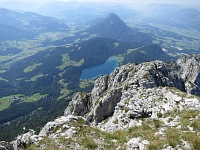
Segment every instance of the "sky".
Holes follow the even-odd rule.
[[[127,3],[172,3],[187,4],[199,4],[200,6],[200,0],[75,0],[73,1],[86,2],[109,2],[122,3],[126,4]],[[17,0],[20,1],[28,2],[31,1],[37,2],[52,1],[57,1],[68,2],[73,0]],[[15,0],[1,0],[1,2],[4,2],[13,1]]]
[[[127,3],[134,3],[132,2],[137,3],[189,3],[187,4],[194,3],[200,3],[200,0],[78,0],[76,1],[84,2],[88,1],[95,2],[112,2]],[[57,0],[60,1],[71,1],[69,0]],[[55,0],[51,0],[53,1]]]
[[[13,6],[15,6],[14,1],[25,2],[27,5],[27,9],[29,10],[35,6],[37,7],[42,6],[47,2],[57,2],[55,1],[66,2],[74,1],[83,2],[110,2],[119,3],[125,5],[134,9],[139,9],[143,8],[146,4],[154,3],[169,4],[175,4],[188,5],[195,6],[195,8],[200,8],[200,0],[4,0],[0,0],[0,4],[6,2],[10,2],[13,1],[7,5],[10,6],[10,4]],[[5,7],[9,9],[10,7]]]

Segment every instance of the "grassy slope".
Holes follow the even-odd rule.
[[[121,130],[111,133],[105,132],[93,127],[84,124],[84,120],[80,119],[76,122],[71,125],[78,132],[70,138],[60,137],[55,140],[50,138],[45,137],[42,141],[40,141],[39,145],[33,145],[27,149],[30,150],[43,149],[39,146],[44,145],[46,149],[52,150],[61,149],[66,149],[66,145],[70,149],[74,149],[78,145],[80,149],[95,149],[100,148],[111,150],[119,148],[123,150],[127,149],[126,148],[126,143],[132,138],[136,138],[140,137],[142,139],[151,142],[145,147],[149,150],[158,150],[168,146],[175,148],[178,144],[180,148],[184,148],[184,143],[181,141],[183,140],[189,143],[192,149],[200,149],[200,137],[197,135],[200,130],[200,126],[198,125],[200,122],[200,117],[198,116],[198,112],[191,110],[186,110],[179,114],[180,118],[180,124],[183,127],[181,128],[168,127],[164,129],[163,136],[156,134],[161,128],[165,127],[164,123],[160,120],[142,119],[143,122],[141,126],[133,127],[126,130]],[[178,116],[172,112],[171,114],[165,114],[165,117],[173,118]],[[186,124],[190,127],[194,127],[194,131],[191,131],[187,128],[183,129]],[[194,118],[197,117],[194,121],[189,121],[190,118]],[[55,128],[57,132],[60,128]],[[170,118],[169,121],[170,123]]]

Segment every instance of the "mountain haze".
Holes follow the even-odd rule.
[[[65,30],[65,31],[69,29],[69,27],[64,23],[55,18],[43,16],[35,13],[28,12],[24,13],[20,13],[18,12],[5,9],[1,8],[0,11],[0,16],[1,22],[0,24],[6,25],[25,30],[31,30],[35,32],[53,32]]]
[[[137,10],[132,9],[132,2],[127,6],[115,3],[103,2],[72,2],[44,1],[24,2],[15,0],[11,2],[0,2],[0,106],[0,140],[8,142],[0,142],[0,149],[7,150],[20,150],[25,149],[29,150],[50,149],[94,149],[163,150],[200,149],[199,127],[200,121],[200,59],[199,55],[200,49],[200,9],[196,6],[186,6],[171,4],[152,4]],[[89,70],[89,74],[95,74],[95,79],[91,77],[82,78],[83,73]],[[108,74],[103,71],[112,70],[113,72]],[[103,72],[92,71],[96,69]]]

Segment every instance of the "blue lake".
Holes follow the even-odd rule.
[[[81,78],[81,80],[88,79],[93,79],[98,77],[99,76],[112,73],[114,70],[114,69],[118,67],[118,59],[111,57],[104,63],[104,64],[90,68],[86,69],[85,68],[82,72],[80,80]]]

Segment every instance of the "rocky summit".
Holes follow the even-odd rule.
[[[10,149],[12,144],[14,149],[102,149],[114,149],[143,150],[148,149],[150,150],[161,149],[165,150],[200,149],[200,98],[198,97],[200,94],[200,60],[198,56],[192,55],[184,55],[176,61],[168,64],[161,61],[155,61],[138,64],[127,64],[116,69],[112,74],[99,77],[95,82],[93,90],[89,93],[76,93],[64,112],[64,115],[45,125],[38,135],[31,130],[27,133],[18,136],[12,143],[0,142],[0,149]]]

